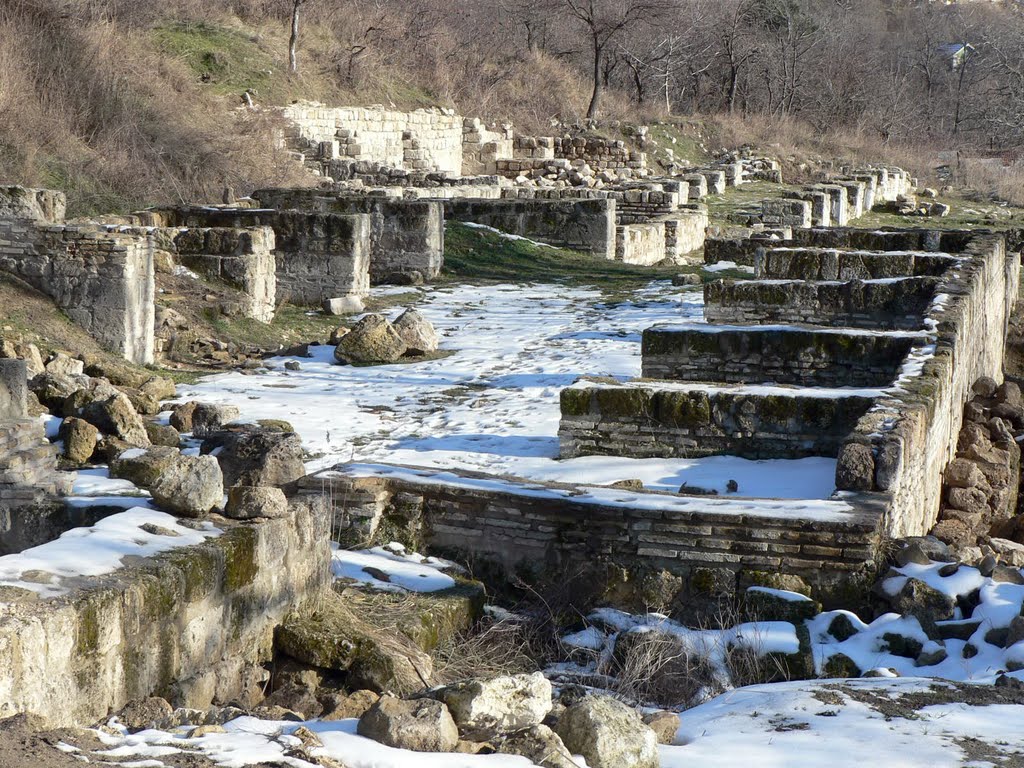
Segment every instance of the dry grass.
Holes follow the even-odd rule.
[[[540,669],[543,651],[537,648],[546,645],[546,638],[542,640],[543,628],[528,616],[517,616],[498,619],[486,617],[469,634],[452,636],[434,651],[434,684],[446,684],[473,678],[485,679],[503,675],[534,672]]]

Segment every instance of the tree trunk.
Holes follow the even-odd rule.
[[[601,64],[602,60],[603,47],[595,36],[593,40],[593,52],[594,56],[593,67],[593,88],[592,97],[587,112],[587,117],[592,119],[597,116],[600,98],[603,89]]]
[[[297,72],[297,57],[296,52],[299,28],[299,12],[300,6],[303,0],[293,0],[293,5],[291,19],[291,29],[289,43],[289,70],[293,73]]]

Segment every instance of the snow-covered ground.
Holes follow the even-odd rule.
[[[928,680],[907,678],[801,682],[753,686],[732,691],[682,714],[675,744],[659,747],[661,768],[690,768],[694,766],[784,768],[861,768],[869,762],[896,768],[950,768],[1019,765],[1024,753],[1024,736],[1019,705],[994,703],[987,706],[967,703],[951,687]],[[354,768],[531,768],[525,758],[500,755],[433,754],[394,749],[355,735],[357,720],[294,722],[274,722],[242,717],[226,724],[225,731],[190,740],[187,728],[172,732],[150,730],[130,735],[96,734],[109,748],[91,756],[92,762],[103,757],[138,760],[133,764],[157,767],[167,764],[160,759],[182,751],[198,751],[226,768],[241,768],[259,763],[314,768],[313,763],[285,754],[302,742],[292,734],[302,725],[315,733],[324,746],[311,749],[311,757],[328,756]]]
[[[368,367],[335,366],[330,346],[312,347],[312,358],[279,358],[267,374],[226,373],[180,389],[178,397],[238,405],[246,419],[283,419],[292,423],[315,458],[309,465],[310,472],[344,461],[393,463],[508,474],[537,480],[603,484],[636,477],[653,489],[676,491],[683,482],[725,493],[728,480],[737,480],[743,496],[822,499],[833,493],[835,460],[826,458],[754,461],[731,457],[653,460],[595,457],[558,461],[559,391],[583,376],[639,377],[641,331],[658,323],[702,322],[703,296],[699,288],[686,290],[658,280],[625,303],[604,304],[598,291],[555,285],[452,286],[411,293],[411,302],[436,325],[449,356],[427,362]],[[302,369],[288,372],[282,365],[289,359],[298,360]]]

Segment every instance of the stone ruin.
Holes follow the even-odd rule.
[[[340,528],[366,538],[382,525],[406,525],[423,532],[424,543],[441,551],[492,563],[517,574],[539,568],[555,579],[579,568],[602,583],[619,571],[672,574],[691,603],[702,596],[719,598],[784,574],[798,578],[820,599],[833,604],[870,581],[890,539],[929,533],[939,516],[945,470],[956,457],[964,407],[977,380],[1001,380],[1006,322],[1017,298],[1020,254],[1006,252],[1003,236],[983,231],[795,229],[787,240],[722,241],[708,256],[752,265],[755,278],[706,284],[706,324],[657,326],[642,334],[643,379],[632,382],[583,380],[561,392],[561,456],[685,457],[735,455],[758,459],[818,456],[836,459],[834,493],[827,499],[796,501],[744,497],[741,477],[735,494],[709,495],[684,487],[675,495],[634,488],[576,487],[449,471],[444,477],[418,468],[342,465],[302,480],[303,489],[346,500],[335,512]]]

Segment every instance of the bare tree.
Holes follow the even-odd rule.
[[[297,72],[297,47],[299,31],[299,20],[300,8],[307,0],[292,0],[292,4],[289,45],[289,70],[293,73]]]
[[[583,25],[592,54],[592,65],[593,89],[586,117],[593,118],[597,116],[605,83],[605,56],[611,42],[626,31],[636,26],[653,22],[672,7],[672,0],[561,0],[570,15]]]

